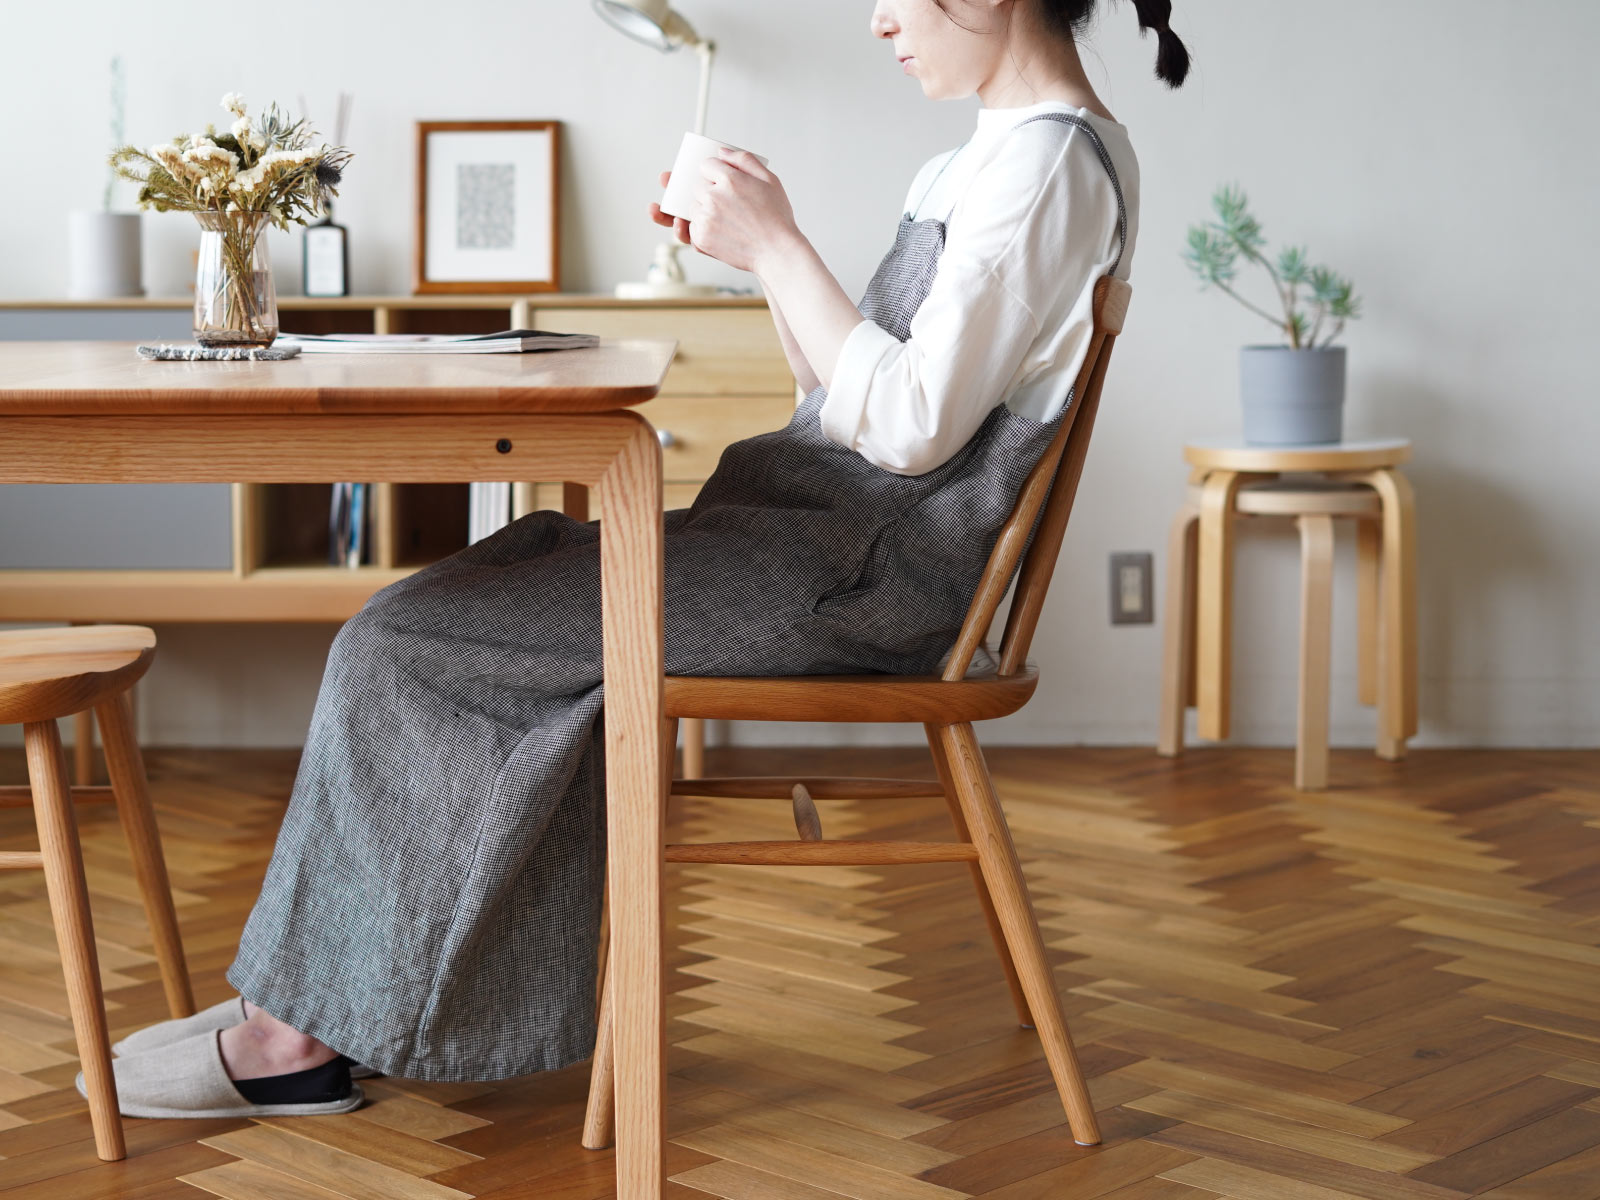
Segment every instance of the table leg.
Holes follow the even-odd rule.
[[[663,856],[665,797],[670,786],[671,762],[666,753],[662,702],[664,667],[664,557],[660,444],[642,419],[600,480],[602,605],[607,773],[609,913],[611,930],[610,983],[616,989],[612,1020],[616,1083],[615,1108],[617,1194],[620,1200],[659,1200],[662,1194],[665,1129],[664,999],[661,879]]]
[[[1418,729],[1414,497],[1408,480],[1395,468],[1371,472],[1366,478],[1382,499],[1382,544],[1380,657],[1379,666],[1379,756],[1392,761],[1404,758],[1407,739],[1415,735]]]
[[[1230,711],[1231,606],[1232,563],[1232,523],[1234,498],[1243,477],[1238,471],[1210,471],[1202,486],[1199,522],[1196,618],[1196,693],[1199,737],[1220,741],[1228,736]]]

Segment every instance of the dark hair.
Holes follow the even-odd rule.
[[[1141,32],[1156,30],[1159,44],[1155,72],[1156,76],[1173,88],[1180,86],[1186,78],[1190,67],[1190,56],[1184,44],[1170,28],[1171,0],[1133,0]],[[1093,18],[1097,0],[1034,0],[1046,23],[1053,26],[1064,36],[1074,40],[1086,30]],[[934,0],[943,9],[943,0]]]

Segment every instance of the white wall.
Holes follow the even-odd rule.
[[[1242,181],[1274,243],[1292,238],[1356,280],[1367,316],[1352,328],[1349,433],[1414,437],[1421,551],[1422,744],[1597,745],[1600,726],[1600,488],[1593,460],[1600,441],[1591,353],[1600,191],[1591,118],[1600,94],[1588,57],[1600,40],[1600,7],[1585,0],[1365,0],[1331,7],[1266,0],[1179,0],[1174,24],[1196,56],[1190,84],[1170,94],[1150,77],[1155,43],[1138,39],[1131,4],[1109,9],[1085,56],[1109,106],[1132,130],[1142,165],[1144,199],[1132,321],[1118,351],[1080,498],[1036,651],[1044,684],[1029,708],[986,732],[993,742],[1152,741],[1159,669],[1157,628],[1108,626],[1105,559],[1112,550],[1156,550],[1160,569],[1168,519],[1182,492],[1181,440],[1237,430],[1235,348],[1271,332],[1220,296],[1199,294],[1178,257],[1187,224],[1201,217],[1218,182]],[[106,62],[117,51],[129,62],[128,136],[145,144],[203,124],[225,90],[330,112],[337,89],[353,90],[352,161],[339,212],[352,231],[355,290],[400,293],[409,288],[415,119],[552,117],[565,121],[563,247],[567,290],[603,290],[644,270],[657,234],[642,213],[694,107],[695,60],[657,55],[608,31],[581,0],[388,4],[381,11],[345,0],[253,19],[259,50],[222,49],[216,6],[170,0],[153,7],[89,0],[71,9],[33,4],[11,15],[0,51],[0,140],[9,181],[0,191],[0,296],[63,295],[66,209],[99,202]],[[854,296],[889,243],[909,176],[927,156],[966,138],[977,101],[929,103],[868,32],[869,1],[681,0],[687,16],[720,43],[710,131],[771,156],[805,232]],[[144,696],[145,737],[159,743],[294,744],[302,737],[331,629],[282,627],[170,627]],[[1293,536],[1251,530],[1239,555],[1235,730],[1241,741],[1292,742],[1297,569]],[[1374,718],[1354,702],[1350,547],[1343,544],[1336,604],[1334,739],[1368,742]],[[148,216],[146,286],[160,294],[183,293],[194,232],[185,215]],[[273,234],[282,291],[298,290],[298,241]],[[692,277],[747,287],[755,280],[691,254]],[[739,740],[793,741],[814,731],[738,726]],[[49,181],[18,187],[19,171],[46,162]]]

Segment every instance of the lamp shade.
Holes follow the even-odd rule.
[[[701,40],[692,27],[663,0],[592,0],[595,11],[618,30],[643,43],[663,52],[674,50],[683,45],[698,45]]]

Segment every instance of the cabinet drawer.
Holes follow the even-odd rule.
[[[674,339],[679,343],[676,356],[665,379],[661,395],[793,395],[795,384],[769,311],[765,309],[707,309],[685,308],[657,309],[535,308],[533,314],[536,327],[554,332],[589,332],[605,338],[649,338]]]
[[[652,424],[663,438],[663,479],[667,481],[703,481],[713,472],[722,452],[730,443],[786,426],[796,408],[791,391],[780,396],[662,396],[635,407]]]

